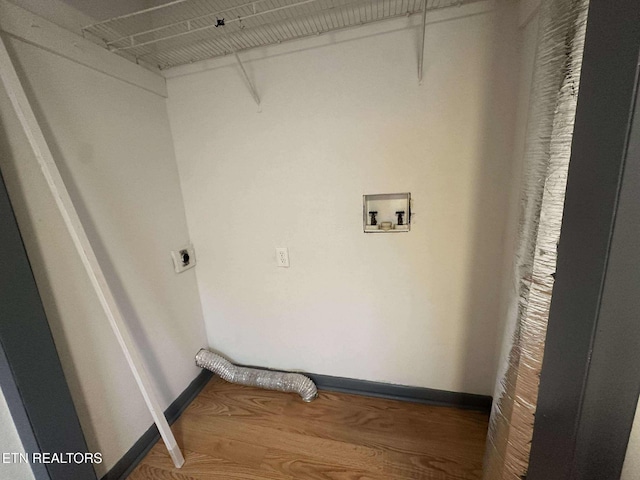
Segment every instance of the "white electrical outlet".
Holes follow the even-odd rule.
[[[171,256],[174,264],[174,268],[176,273],[181,273],[188,269],[193,268],[196,264],[196,260],[195,253],[194,249],[192,245],[188,245],[176,250],[171,252]]]
[[[289,259],[288,248],[284,247],[280,247],[276,248],[276,263],[278,267],[289,267]]]

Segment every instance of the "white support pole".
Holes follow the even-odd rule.
[[[127,361],[149,410],[176,467],[180,468],[184,463],[184,459],[156,397],[151,383],[127,326],[121,314],[64,183],[10,57],[4,42],[0,36],[0,77],[45,178],[98,298]]]
[[[234,52],[235,57],[239,67],[246,82],[249,89],[254,100],[259,107],[260,103],[260,99],[241,61],[238,54]]]
[[[427,12],[428,0],[424,0],[422,15],[422,27],[420,47],[419,51],[418,70],[418,76],[419,84],[422,84],[423,75],[424,53],[425,42],[426,28],[426,18]]]

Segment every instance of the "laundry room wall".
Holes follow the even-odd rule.
[[[505,232],[508,228],[512,175],[520,43],[514,9],[506,3],[483,2],[429,13],[427,18],[423,83],[417,81],[420,16],[397,19],[240,54],[242,62],[262,102],[257,107],[232,56],[166,70],[169,112],[190,232],[199,254],[198,282],[210,347],[239,363],[453,391],[492,395],[495,378],[500,324]],[[414,203],[410,233],[363,234],[362,196],[366,194],[410,192]],[[289,248],[290,268],[276,267],[275,247]]]

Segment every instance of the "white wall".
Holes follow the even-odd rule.
[[[12,418],[4,395],[0,388],[0,455],[3,453],[24,454],[25,450],[23,446]],[[3,463],[0,458],[0,479],[23,480],[33,480],[34,476],[29,465],[30,464],[17,462],[13,463]]]
[[[82,34],[82,27],[95,23],[96,19],[79,11],[68,4],[72,2],[66,2],[63,0],[48,0],[44,2],[40,0],[8,0],[9,2],[44,18],[68,30],[80,35]],[[102,2],[108,4],[111,2]]]
[[[424,85],[417,85],[418,17],[405,18],[242,54],[263,103],[257,109],[232,59],[213,60],[168,71],[169,112],[189,226],[198,256],[198,281],[210,346],[240,363],[456,391],[492,394],[495,376],[503,250],[511,177],[511,157],[518,64],[513,39],[517,21],[502,26],[488,2],[430,13],[426,40]],[[413,194],[415,218],[410,234],[364,234],[362,230],[362,194],[406,192]],[[291,267],[286,270],[275,266],[275,247],[289,247]]]
[[[163,408],[169,405],[198,374],[192,356],[206,343],[194,269],[177,276],[173,271],[169,252],[189,242],[188,233],[164,98],[148,91],[11,37],[8,42],[50,145],[100,261],[155,384]],[[89,448],[103,453],[104,462],[96,467],[99,477],[111,468],[153,422],[87,278],[62,221],[8,101],[5,91],[0,87],[0,162],[52,331]],[[79,38],[77,49],[85,46]]]

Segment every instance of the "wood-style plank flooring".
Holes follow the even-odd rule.
[[[320,397],[310,403],[305,403],[296,395],[233,385],[214,377],[172,427],[187,462],[181,469],[175,469],[161,441],[157,443],[128,478],[132,480],[153,479],[191,480],[196,479],[253,480],[299,479],[322,480],[393,480],[416,479],[439,480],[471,480],[481,478],[481,468],[488,418],[486,413],[320,391]]]

